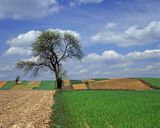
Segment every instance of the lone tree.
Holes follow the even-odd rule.
[[[39,71],[49,70],[54,71],[57,84],[57,88],[60,89],[62,88],[62,75],[60,74],[63,74],[62,69],[62,61],[67,61],[65,60],[74,58],[80,60],[82,59],[83,55],[80,44],[79,43],[79,38],[73,33],[68,31],[56,30],[49,30],[42,32],[37,38],[35,42],[33,42],[32,47],[32,49],[34,61],[21,61],[17,63],[17,68],[24,70],[26,73],[31,72],[33,77],[36,77],[39,73]]]

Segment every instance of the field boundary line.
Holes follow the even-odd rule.
[[[139,80],[147,86],[153,89],[160,90],[160,88],[155,86],[154,86],[148,82],[144,80],[140,79]]]

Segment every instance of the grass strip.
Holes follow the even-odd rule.
[[[110,79],[108,78],[97,78],[93,79],[93,80],[97,81],[108,80]]]
[[[1,88],[0,89],[1,90],[9,90],[15,85],[15,81],[9,81]]]
[[[144,80],[145,81],[151,85],[160,89],[160,78],[139,78],[140,80]]]
[[[61,92],[59,91],[58,90],[54,96],[54,103],[52,107],[51,123],[51,128],[67,128],[67,124],[68,126],[67,122],[66,115],[65,117],[66,111],[64,99],[61,97]]]
[[[72,85],[77,84],[81,84],[82,83],[81,80],[70,80],[70,84]]]
[[[41,81],[41,83],[38,89],[36,90],[54,90],[56,87],[56,81],[49,80],[47,81]]]
[[[30,82],[25,80],[20,83],[22,85],[26,85]]]

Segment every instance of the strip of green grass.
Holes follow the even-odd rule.
[[[70,83],[71,85],[76,84],[81,84],[82,83],[81,80],[70,80]]]
[[[41,83],[38,89],[36,90],[54,90],[56,87],[56,81],[50,81],[52,80],[48,81],[41,81]]]
[[[153,86],[160,88],[160,78],[140,78],[140,79],[145,81],[152,85]]]
[[[25,80],[21,82],[21,85],[26,85],[30,82]]]
[[[54,113],[52,117],[53,124],[52,128],[57,127],[74,128],[85,128],[89,127],[94,128],[154,128],[160,128],[160,92],[155,90],[153,91],[74,91],[62,92],[55,96],[56,100],[53,109]]]
[[[12,88],[15,84],[15,81],[9,81],[1,88],[0,89],[1,90],[8,90]]]
[[[96,78],[92,80],[100,81],[105,80],[110,80],[107,78]]]

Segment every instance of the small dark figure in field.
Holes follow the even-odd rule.
[[[19,84],[20,76],[17,76],[15,82],[17,84]]]

